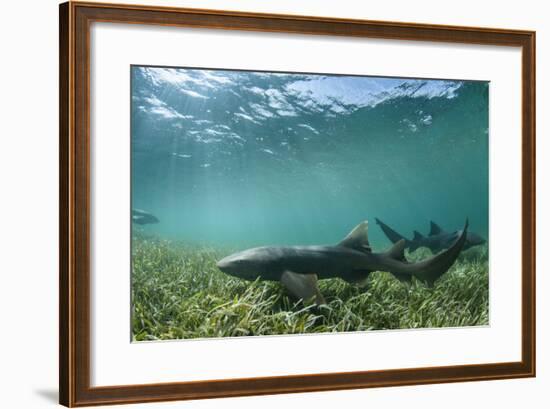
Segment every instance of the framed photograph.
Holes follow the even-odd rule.
[[[60,402],[67,407],[528,377],[535,376],[535,32],[526,31],[139,6],[71,2],[60,5]]]

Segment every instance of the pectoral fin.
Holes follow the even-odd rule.
[[[317,285],[317,274],[301,274],[288,271],[284,271],[281,277],[281,282],[288,290],[292,295],[305,301],[313,299],[317,305],[326,304],[326,303]]]

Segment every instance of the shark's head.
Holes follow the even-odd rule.
[[[468,231],[466,236],[466,240],[464,244],[463,249],[464,250],[468,249],[474,246],[480,245],[486,242],[484,238],[477,234]],[[444,246],[448,248],[454,243],[461,234],[463,230],[459,230],[448,236],[446,244],[444,242]]]
[[[442,237],[442,248],[448,248],[452,246],[460,236],[462,234],[462,230],[458,230]]]
[[[263,273],[269,272],[269,270],[273,268],[276,257],[273,248],[263,247],[259,247],[232,254],[218,261],[217,266],[223,272],[243,279],[253,280]]]
[[[485,243],[486,241],[484,238],[477,234],[472,232],[467,232],[467,237],[465,245],[465,247],[470,247],[480,245]]]

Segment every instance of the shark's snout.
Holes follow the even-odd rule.
[[[248,250],[232,254],[218,261],[216,265],[221,271],[227,274],[241,278],[253,280],[257,277],[264,267],[262,262],[261,251],[258,254],[258,249],[250,249]]]
[[[218,269],[225,273],[232,275],[243,273],[242,272],[244,262],[238,256],[234,255],[230,255],[218,261],[216,265]]]
[[[231,265],[232,264],[228,257],[226,257],[218,261],[216,265],[218,269],[225,272]]]

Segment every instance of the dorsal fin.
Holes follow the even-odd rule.
[[[413,240],[421,240],[425,237],[422,234],[415,230],[413,233]]]
[[[443,230],[439,225],[432,221],[430,221],[430,229],[429,236],[438,235],[442,233],[443,231]]]
[[[339,246],[346,247],[365,252],[371,252],[371,248],[368,239],[368,221],[363,221],[354,228],[342,241],[338,243]]]
[[[390,258],[404,262],[406,262],[407,261],[404,254],[404,250],[406,245],[406,241],[403,239],[401,239],[391,247],[391,249],[386,252],[385,255]]]

